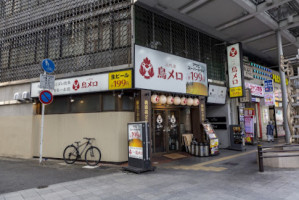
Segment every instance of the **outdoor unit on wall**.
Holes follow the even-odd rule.
[[[15,93],[14,94],[14,98],[12,99],[19,101],[23,100],[22,99],[21,95],[19,95],[21,94],[17,92]]]
[[[26,91],[25,90],[22,94],[22,99],[25,100],[31,100],[30,96],[30,92]]]

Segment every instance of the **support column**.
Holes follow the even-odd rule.
[[[288,100],[287,96],[286,81],[285,74],[281,69],[281,56],[283,56],[283,51],[282,44],[281,33],[282,32],[278,31],[276,33],[277,38],[278,52],[278,62],[280,75],[281,79],[282,97],[283,103],[282,101],[283,109],[284,125],[285,135],[285,139],[287,144],[290,144],[290,132],[287,119],[287,104],[288,106],[287,98]]]

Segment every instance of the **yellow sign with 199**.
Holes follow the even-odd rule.
[[[132,70],[124,70],[126,71],[121,71],[113,72],[109,73],[109,90],[127,89],[132,88]]]
[[[242,97],[243,95],[242,87],[241,86],[239,87],[230,88],[230,97]]]

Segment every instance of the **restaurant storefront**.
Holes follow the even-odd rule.
[[[136,121],[143,120],[148,121],[151,127],[152,149],[152,153],[163,153],[182,150],[182,134],[193,134],[193,138],[196,138],[199,142],[202,138],[200,125],[205,118],[205,101],[204,97],[208,95],[207,78],[207,69],[206,64],[166,53],[136,45],[135,48],[135,88],[141,89],[141,98],[135,104]]]

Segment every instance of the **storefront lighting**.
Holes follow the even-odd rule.
[[[168,105],[172,105],[174,102],[174,97],[172,96],[168,96],[167,99],[167,103]]]
[[[70,98],[70,102],[73,103],[75,101],[71,96]]]
[[[159,103],[162,104],[166,104],[167,100],[166,96],[164,95],[160,95],[159,99]]]
[[[193,98],[188,98],[187,100],[187,104],[188,106],[192,106],[193,104]]]
[[[159,101],[159,96],[155,94],[151,96],[151,101],[153,104],[157,104]]]
[[[80,100],[80,103],[83,104],[85,102],[82,100]]]
[[[193,101],[193,106],[198,106],[199,104],[200,103],[198,98],[194,98]]]
[[[180,105],[181,101],[181,98],[177,96],[174,98],[174,104],[176,105]]]
[[[187,99],[184,97],[182,97],[181,100],[181,105],[187,105]]]

